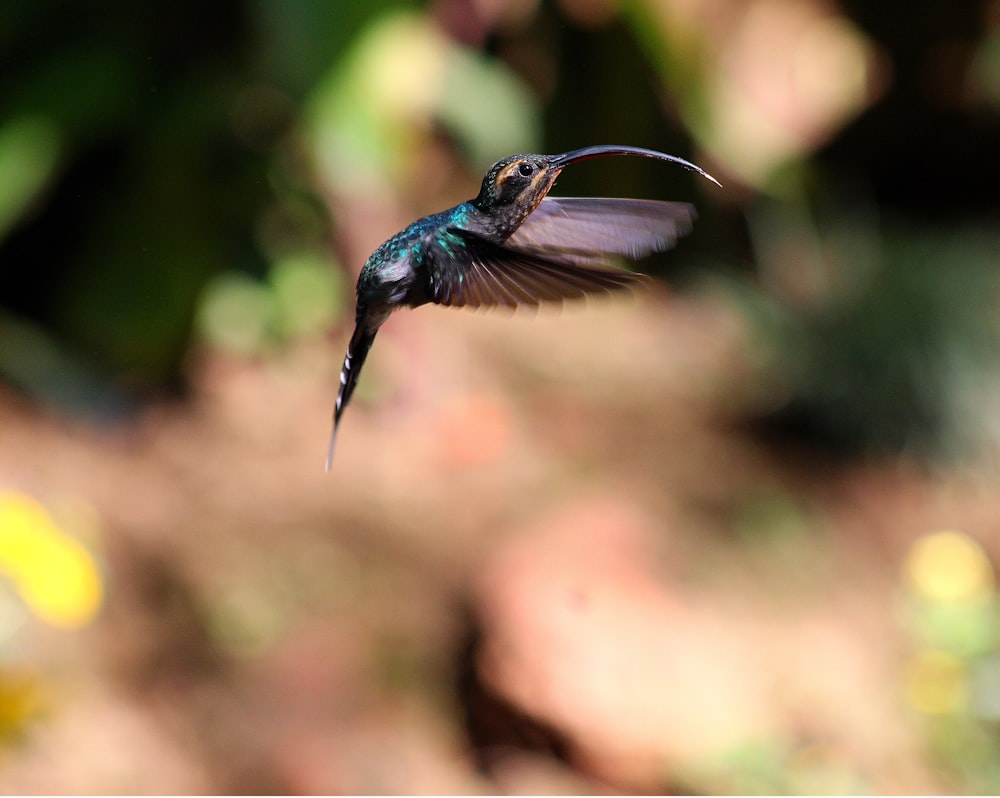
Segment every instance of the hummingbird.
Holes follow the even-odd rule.
[[[681,158],[650,149],[618,145],[595,145],[556,155],[518,154],[499,159],[486,173],[477,197],[444,211],[417,220],[379,246],[363,266],[356,286],[356,321],[341,371],[325,468],[331,468],[340,419],[353,394],[362,367],[379,329],[395,309],[432,303],[454,307],[500,307],[535,306],[631,287],[643,279],[642,275],[615,268],[612,261],[616,256],[634,259],[671,248],[690,228],[696,213],[688,203],[618,198],[547,197],[559,174],[566,166],[593,158],[619,155],[640,157],[675,163],[721,185],[703,169]]]

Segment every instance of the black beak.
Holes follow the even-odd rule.
[[[561,169],[571,164],[594,158],[619,155],[628,155],[653,159],[675,163],[699,174],[721,187],[720,183],[713,177],[699,167],[681,158],[649,149],[620,145],[596,145],[575,150],[551,157],[550,164],[553,168]]]

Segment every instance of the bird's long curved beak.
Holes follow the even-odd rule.
[[[621,145],[595,145],[575,150],[552,157],[550,163],[552,167],[559,169],[574,163],[594,158],[619,155],[625,155],[641,157],[665,161],[675,163],[699,174],[721,187],[719,181],[699,167],[684,159],[657,151],[643,148]]]

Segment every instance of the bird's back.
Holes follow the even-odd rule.
[[[420,284],[425,275],[425,261],[428,251],[435,245],[447,245],[451,229],[464,229],[474,210],[470,202],[466,202],[447,210],[419,219],[383,243],[369,258],[362,269],[357,286],[357,294],[359,302],[369,306],[376,302],[392,306],[403,304],[422,304],[426,299],[416,301],[422,293]]]

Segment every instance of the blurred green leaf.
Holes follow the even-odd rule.
[[[273,288],[278,325],[285,337],[294,337],[314,335],[331,326],[344,304],[344,280],[342,271],[335,269],[332,264],[320,257],[308,254],[299,254],[287,257],[275,263],[271,270],[270,281]]]
[[[345,190],[359,190],[370,184],[391,184],[421,152],[418,143],[429,135],[437,123],[443,125],[479,164],[488,164],[504,153],[536,149],[540,138],[537,109],[527,89],[518,76],[499,61],[474,52],[449,39],[430,19],[418,13],[399,12],[377,17],[315,87],[306,112],[307,127],[319,168],[325,180]]]
[[[485,168],[503,154],[518,151],[534,152],[540,149],[541,134],[536,103],[519,77],[501,62],[463,48],[453,48],[450,53],[439,92],[436,113],[445,126],[456,136],[469,154],[471,162]]]
[[[59,162],[60,138],[57,128],[50,120],[40,116],[22,115],[0,124],[0,240],[28,209],[50,182]]]
[[[209,344],[238,354],[247,355],[259,353],[267,343],[274,323],[276,310],[273,295],[265,284],[239,273],[227,273],[213,280],[208,286],[203,297],[198,318],[199,327],[202,335]]]

